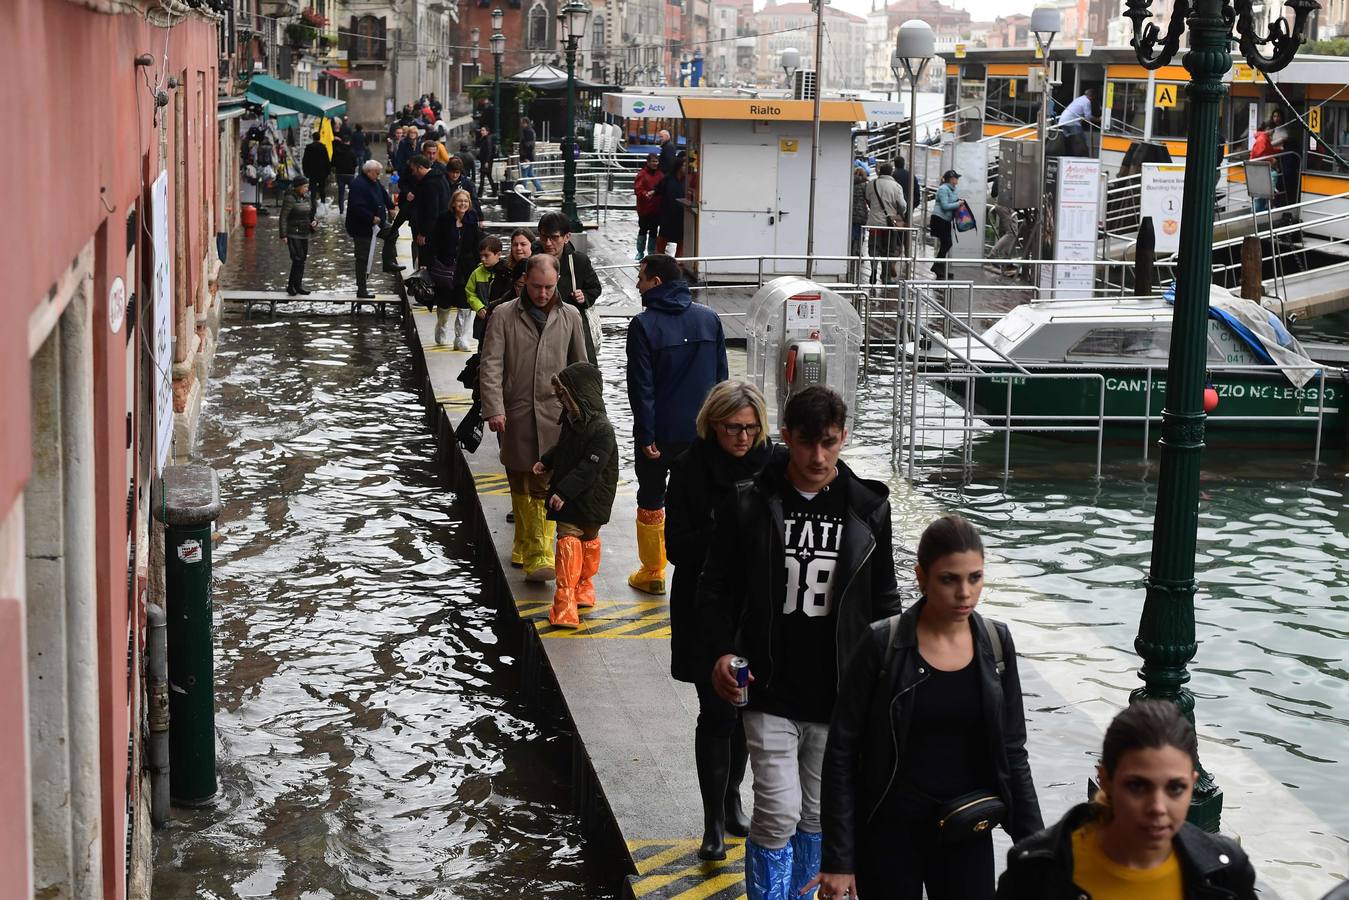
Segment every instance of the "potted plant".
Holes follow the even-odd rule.
[[[314,26],[300,22],[292,22],[286,26],[285,33],[287,41],[292,48],[298,50],[311,45],[315,40],[318,33]]]

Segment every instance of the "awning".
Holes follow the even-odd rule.
[[[300,113],[272,102],[267,108],[266,115],[275,120],[276,127],[283,129],[294,127],[299,129],[300,123]]]
[[[525,84],[540,90],[555,90],[565,88],[567,82],[566,71],[546,63],[538,63],[502,80],[518,84]],[[579,89],[594,89],[614,86],[600,84],[588,81],[578,76],[574,78],[575,86]]]
[[[364,82],[361,77],[350,72],[338,69],[323,69],[320,74],[327,76],[342,82],[345,87],[350,88],[360,88]]]
[[[345,114],[347,106],[345,101],[328,97],[262,74],[254,74],[249,82],[248,91],[273,102],[282,104],[290,110],[313,116],[328,117]]]

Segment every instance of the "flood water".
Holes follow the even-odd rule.
[[[161,898],[593,898],[604,897],[568,806],[570,746],[554,720],[517,699],[512,652],[519,626],[485,603],[464,520],[467,503],[448,489],[409,376],[411,362],[396,321],[342,314],[247,322],[234,313],[222,327],[197,454],[218,471],[225,504],[215,556],[217,716],[221,794],[215,809],[174,811],[174,826],[157,836],[154,895]],[[266,282],[284,284],[285,251],[273,232],[260,230],[249,244],[236,234],[225,286]],[[316,238],[313,287],[339,287],[349,266],[339,237]]]

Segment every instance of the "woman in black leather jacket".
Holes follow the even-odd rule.
[[[1100,789],[1092,802],[1073,807],[1060,822],[1016,844],[1008,854],[1008,867],[998,886],[998,900],[1080,900],[1094,896],[1127,897],[1142,900],[1255,900],[1255,874],[1249,860],[1233,840],[1206,833],[1186,820],[1198,775],[1197,740],[1194,729],[1171,701],[1141,700],[1116,716],[1107,730],[1098,771]]]
[[[975,528],[960,516],[948,516],[931,523],[919,542],[916,574],[924,598],[896,619],[876,623],[858,646],[840,684],[823,765],[821,900],[841,900],[850,895],[866,900],[919,900],[926,885],[928,900],[991,900],[995,891],[991,825],[1000,824],[1017,840],[1043,828],[1025,748],[1025,724],[1015,649],[1007,627],[975,613],[983,583],[983,545]],[[962,823],[953,811],[974,801],[987,813]]]
[[[766,406],[761,392],[750,382],[730,380],[715,385],[702,405],[696,420],[699,439],[672,464],[666,499],[665,542],[668,559],[675,567],[670,596],[671,644],[671,675],[678,680],[693,683],[698,691],[699,709],[694,739],[695,759],[704,810],[704,832],[698,858],[717,861],[726,857],[725,833],[746,837],[749,825],[740,801],[740,785],[746,769],[747,751],[738,709],[717,695],[709,680],[707,654],[697,638],[695,611],[697,584],[714,532],[714,511],[738,481],[754,477],[770,458],[773,443],[768,439]]]

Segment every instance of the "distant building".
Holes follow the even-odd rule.
[[[771,3],[754,15],[754,23],[759,33],[756,79],[760,85],[780,84],[785,76],[778,65],[781,50],[791,46],[800,51],[802,69],[815,69],[814,55],[816,14],[809,3],[792,3],[777,5]],[[841,89],[861,89],[867,87],[865,64],[868,40],[866,19],[832,7],[825,7],[826,35],[824,46],[823,82],[827,91]]]
[[[893,90],[896,86],[891,64],[898,28],[905,21],[916,18],[927,22],[933,29],[938,47],[952,45],[968,37],[971,19],[968,12],[934,0],[901,0],[876,7],[874,0],[872,10],[866,17],[866,32],[864,74],[866,85],[873,90]],[[938,67],[930,66],[934,72]]]

